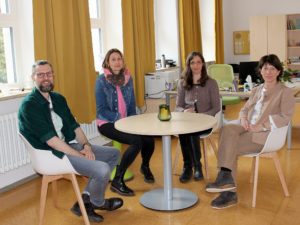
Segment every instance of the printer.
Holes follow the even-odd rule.
[[[174,68],[170,68],[162,70],[158,70],[154,72],[148,73],[145,76],[145,97],[148,98],[165,98],[165,96],[164,91],[169,90],[176,90],[177,86],[177,83],[180,76],[180,68],[178,67],[172,67]]]

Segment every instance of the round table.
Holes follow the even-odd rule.
[[[115,124],[115,128],[123,132],[141,135],[149,135],[162,136],[163,150],[164,176],[164,187],[162,188],[155,189],[145,193],[140,199],[140,203],[144,206],[151,209],[171,211],[174,210],[178,210],[190,207],[197,203],[198,199],[197,195],[188,190],[176,188],[172,188],[172,181],[171,166],[172,162],[171,157],[171,135],[185,134],[197,132],[209,129],[213,127],[217,121],[214,117],[204,114],[193,113],[173,112],[172,117],[170,121],[160,121],[156,113],[142,114],[128,117],[118,120]]]

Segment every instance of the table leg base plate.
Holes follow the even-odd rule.
[[[171,200],[167,201],[163,188],[158,188],[160,189],[155,189],[146,193],[141,197],[140,202],[141,204],[147,208],[155,210],[168,211],[174,211],[183,209],[188,208],[194,205],[198,202],[198,196],[192,192],[184,189],[175,188],[171,189],[173,190],[173,197]]]

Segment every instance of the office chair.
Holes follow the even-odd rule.
[[[220,89],[222,90],[225,89],[232,89],[233,91],[237,91],[235,86],[233,82],[234,82],[234,75],[232,66],[231,66],[227,64],[213,64],[208,66],[208,72],[209,76],[216,80]],[[222,104],[223,106],[237,104],[241,101],[241,98],[237,96],[222,96]]]

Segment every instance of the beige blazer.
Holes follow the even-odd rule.
[[[267,131],[253,132],[252,141],[259,144],[264,144],[270,131],[271,127],[269,116],[271,117],[277,127],[287,126],[290,120],[291,121],[294,112],[295,106],[295,101],[292,90],[284,85],[279,81],[274,88],[265,92],[265,96],[263,102],[262,110],[261,114],[256,123],[267,129]],[[256,102],[260,99],[262,91],[263,84],[253,89],[250,97],[240,112],[240,118],[247,118],[249,122],[253,112]]]

